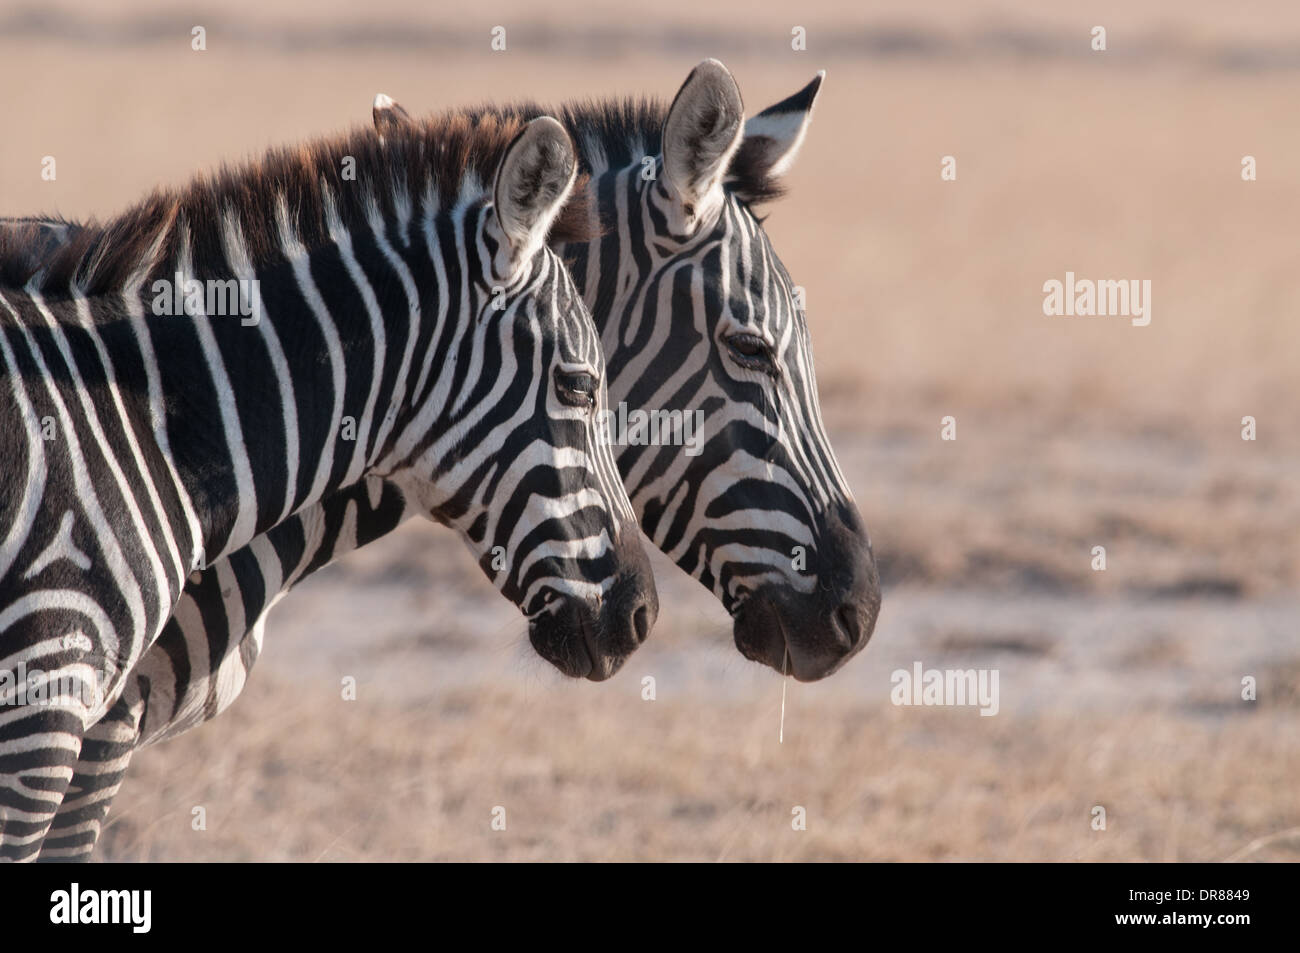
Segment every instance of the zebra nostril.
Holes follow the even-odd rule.
[[[650,627],[649,612],[647,605],[643,603],[633,612],[633,627],[637,645],[644,643],[648,635]]]
[[[863,639],[863,629],[862,618],[856,606],[850,603],[844,603],[835,611],[840,625],[848,639],[848,645],[850,649],[856,648]]]

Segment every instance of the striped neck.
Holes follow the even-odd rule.
[[[487,280],[501,239],[486,206],[494,173],[523,122],[449,114],[423,126],[420,135],[387,144],[367,129],[271,152],[256,162],[197,179],[182,188],[156,193],[107,224],[82,227],[49,256],[35,256],[20,229],[0,238],[0,284],[54,301],[71,297],[89,302],[94,324],[103,327],[109,365],[130,369],[144,428],[158,437],[158,467],[177,484],[177,543],[190,566],[209,564],[332,491],[356,484],[378,464],[400,465],[392,450],[412,446],[413,407],[444,382],[443,367],[433,366],[433,335],[467,323],[491,290]],[[418,423],[435,440],[438,422],[424,415]]]
[[[184,235],[171,262],[125,303],[144,327],[158,358],[156,387],[165,413],[170,461],[190,499],[206,562],[241,547],[304,506],[363,479],[393,445],[417,383],[426,388],[436,369],[416,364],[416,347],[424,332],[420,315],[461,310],[419,293],[416,275],[444,250],[425,244],[425,230],[382,219],[344,223],[331,207],[325,211],[329,239],[309,248],[283,213],[279,217],[279,255],[255,268],[249,259],[247,241],[233,214],[224,216],[220,247],[197,256],[193,238]],[[471,246],[482,215],[461,211],[435,217],[427,234],[453,236],[453,249]],[[213,468],[213,458],[228,461],[228,468]]]

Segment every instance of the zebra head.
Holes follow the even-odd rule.
[[[781,180],[803,141],[823,77],[746,121],[739,87],[724,65],[707,59],[692,71],[667,111],[637,120],[642,136],[621,154],[580,112],[565,117],[593,166],[590,188],[605,237],[575,251],[574,272],[602,328],[612,403],[652,414],[697,414],[702,432],[693,456],[677,446],[634,445],[631,439],[616,448],[618,464],[646,534],[684,569],[717,594],[733,617],[733,639],[744,656],[808,681],[834,672],[869,640],[880,608],[879,579],[868,533],[829,444],[822,422],[802,296],[776,254],[753,208],[781,193]]]
[[[566,267],[546,243],[547,234],[573,190],[578,165],[569,135],[556,120],[543,116],[528,123],[506,149],[476,228],[466,212],[464,242],[478,247],[466,256],[471,274],[463,286],[471,319],[462,339],[437,339],[429,360],[461,369],[442,378],[449,384],[430,387],[412,422],[400,460],[385,472],[422,511],[459,531],[494,584],[528,616],[530,640],[537,652],[569,676],[607,679],[646,637],[657,615],[657,595],[637,525],[609,447],[596,438],[595,421],[607,403],[604,361],[597,332]]]

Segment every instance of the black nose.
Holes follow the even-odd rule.
[[[634,525],[621,534],[615,545],[622,565],[626,567],[605,594],[601,607],[601,625],[604,631],[604,640],[608,649],[626,655],[645,642],[657,618],[659,606],[651,563],[641,544],[642,537],[638,528]]]
[[[881,603],[880,580],[868,533],[857,508],[846,503],[832,508],[826,515],[821,546],[824,558],[821,568],[825,581],[829,583],[829,593],[838,603],[834,616],[838,627],[842,627],[850,650],[856,650],[870,640]]]
[[[645,642],[657,618],[658,606],[657,593],[652,584],[648,588],[641,573],[630,573],[621,576],[610,589],[603,600],[600,623],[604,631],[603,640],[609,650],[626,654]]]

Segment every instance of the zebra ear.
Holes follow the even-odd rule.
[[[779,180],[790,168],[802,144],[811,120],[815,102],[826,73],[821,70],[809,84],[795,94],[752,117],[745,123],[743,140],[728,169],[727,184],[749,202],[775,197],[781,190]]]
[[[672,224],[674,233],[689,234],[702,222],[711,219],[723,200],[723,175],[742,139],[744,109],[738,85],[729,71],[718,60],[708,59],[699,64],[690,74],[678,92],[668,112],[663,131],[663,164],[665,176],[677,201],[681,220]]]
[[[372,114],[375,127],[381,137],[387,132],[393,132],[410,122],[411,118],[408,112],[390,97],[380,92],[375,97],[372,108]]]
[[[494,266],[498,277],[510,278],[543,247],[552,223],[564,206],[573,188],[577,172],[577,158],[571,138],[563,126],[553,117],[543,116],[530,121],[508,147],[497,173],[494,189],[494,213],[503,238]]]

